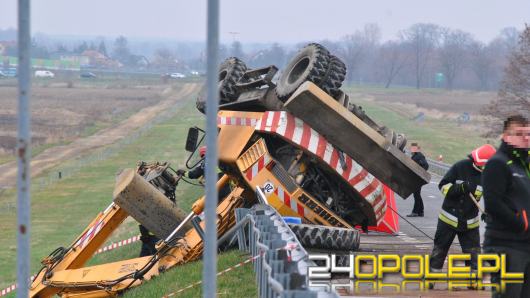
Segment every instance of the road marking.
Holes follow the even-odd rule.
[[[398,232],[398,236],[397,237],[405,242],[410,243],[417,243],[420,241],[414,238],[409,236],[403,232]]]
[[[428,249],[431,248],[431,245],[421,244],[423,245],[415,245],[416,248],[424,249]]]

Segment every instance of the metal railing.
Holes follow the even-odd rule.
[[[309,260],[307,253],[289,227],[275,209],[267,205],[262,204],[254,206],[250,209],[236,209],[236,222],[248,221],[237,233],[239,249],[250,253],[255,259],[254,268],[258,285],[259,297],[290,297],[294,298],[329,297],[339,297],[335,292],[327,292],[320,288],[308,288],[308,281],[307,270],[309,266],[315,266],[314,262]]]
[[[427,158],[427,161],[429,165],[429,172],[442,176],[444,176],[447,172],[451,166],[450,164],[447,164],[440,162]]]

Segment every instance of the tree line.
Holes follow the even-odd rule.
[[[343,60],[348,68],[346,80],[351,83],[381,85],[387,88],[394,85],[422,88],[436,87],[451,89],[497,90],[501,82],[504,68],[507,64],[507,59],[516,46],[520,32],[516,28],[510,27],[502,29],[495,38],[488,42],[483,42],[476,39],[469,33],[458,29],[452,29],[429,23],[418,23],[400,31],[397,37],[383,42],[380,27],[376,24],[369,24],[337,40],[317,40]],[[66,46],[62,43],[46,44],[34,40],[32,44],[33,58],[48,58],[54,53],[61,52],[81,55],[85,50],[95,50],[127,67],[150,67],[154,69],[189,70],[204,71],[206,59],[203,45],[190,46],[183,43],[178,46],[158,46],[154,51],[148,51],[146,44],[136,45],[132,51],[131,43],[125,36],[120,36],[108,43],[103,39],[91,41],[81,41],[74,45]],[[260,67],[272,64],[282,68],[296,52],[308,42],[288,45],[276,43],[259,45],[243,44],[237,40],[230,43],[220,45],[219,54],[222,59],[233,56],[243,59],[249,67]],[[0,30],[0,34],[13,36],[13,32]],[[9,48],[7,54],[16,54],[16,48]]]
[[[348,69],[346,80],[352,83],[366,83],[382,85],[387,88],[393,85],[411,86],[416,88],[435,87],[451,89],[496,90],[501,82],[504,69],[507,63],[507,59],[516,46],[520,32],[512,27],[502,29],[494,39],[487,43],[475,39],[471,34],[461,30],[446,28],[435,24],[419,23],[399,32],[398,37],[392,40],[382,41],[380,27],[376,24],[367,24],[362,28],[337,40],[325,40],[319,41],[344,61]],[[274,43],[268,48],[259,51],[245,52],[240,43],[236,41],[230,47],[222,46],[220,50],[221,57],[235,56],[242,57],[249,65],[254,67],[272,64],[282,67],[303,43],[289,49]]]

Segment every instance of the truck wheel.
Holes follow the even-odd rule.
[[[340,89],[345,78],[347,69],[345,64],[337,57],[332,55],[330,57],[330,61],[329,65],[328,70],[322,84],[321,84],[320,88],[330,95],[335,98],[340,94]]]
[[[235,88],[237,83],[245,73],[247,68],[244,62],[239,59],[235,57],[230,57],[223,62],[220,66],[219,71],[219,81],[218,85],[219,91],[220,104],[231,102],[238,98],[239,94]],[[206,101],[207,96],[205,87],[203,87],[198,96],[196,102],[196,107],[201,113],[205,113]]]
[[[318,225],[298,224],[290,224],[289,226],[304,248],[323,249],[350,251],[358,249],[360,244],[360,235],[359,231],[352,229],[332,227]]]
[[[236,100],[239,94],[235,88],[237,83],[246,72],[247,68],[244,62],[239,59],[235,57],[230,57],[223,62],[220,66],[219,71],[219,85],[220,99],[221,103],[225,103],[230,102]]]
[[[204,85],[199,92],[196,101],[196,107],[201,113],[205,114],[206,100],[206,88]]]
[[[277,84],[276,93],[279,99],[284,101],[288,99],[290,95],[296,91],[300,85],[307,81],[310,81],[318,85],[321,85],[328,69],[330,58],[328,50],[320,44],[312,43],[301,49],[289,63],[281,74]]]

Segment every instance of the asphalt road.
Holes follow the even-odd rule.
[[[398,213],[405,217],[409,221],[432,238],[434,237],[438,220],[438,216],[443,202],[443,197],[438,188],[438,184],[441,178],[441,176],[433,175],[431,182],[423,187],[421,192],[424,204],[424,217],[420,217],[410,218],[405,216],[412,211],[414,200],[413,196],[411,196],[405,200],[399,197],[396,197],[396,202],[398,209]],[[401,218],[400,219],[400,230],[403,235],[421,242],[430,242],[430,247],[432,250],[432,240]],[[484,233],[484,223],[481,221],[480,232],[482,241]],[[453,249],[458,248],[457,251],[460,251],[457,237],[453,244]],[[480,203],[483,206],[482,200]]]
[[[433,175],[431,182],[423,187],[421,191],[425,208],[423,217],[410,218],[405,216],[413,209],[414,198],[411,196],[405,200],[400,197],[396,196],[397,212],[406,218],[411,224],[407,223],[404,219],[399,218],[400,231],[398,235],[390,235],[371,232],[361,236],[361,245],[358,253],[370,253],[379,254],[383,253],[402,254],[430,254],[433,244],[432,240],[436,231],[438,216],[443,201],[443,197],[437,187],[441,177]],[[466,289],[449,291],[446,284],[437,284],[433,290],[426,290],[422,291],[413,287],[409,290],[405,291],[388,291],[376,293],[370,293],[370,291],[362,291],[359,293],[338,290],[338,293],[342,296],[358,297],[362,296],[371,297],[490,297],[490,292],[481,290],[479,291]],[[451,248],[450,253],[462,253],[456,236]],[[349,279],[343,276],[333,280],[334,283],[348,283]],[[483,238],[484,229],[481,221],[481,241]],[[399,276],[398,279],[392,278],[390,282],[400,282]],[[410,224],[416,225],[416,228]],[[422,231],[429,236],[424,235]]]

